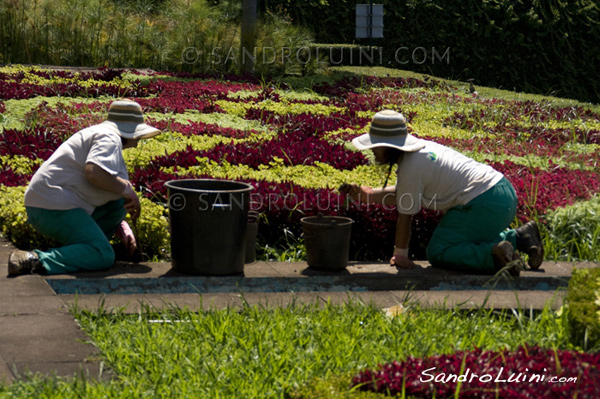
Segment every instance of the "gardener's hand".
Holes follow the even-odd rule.
[[[399,269],[414,269],[417,267],[415,263],[406,257],[400,256],[393,256],[390,260],[390,265],[395,267]]]
[[[124,245],[127,251],[130,256],[134,254],[134,253],[137,248],[137,242],[134,235],[133,231],[129,225],[126,221],[122,221],[119,227],[116,232],[116,235],[120,238]]]
[[[133,189],[130,183],[128,182],[126,187],[121,196],[126,200],[124,206],[126,210],[129,214],[132,221],[136,221],[140,215],[141,211],[141,207],[139,199],[137,195]]]
[[[338,190],[342,195],[347,195],[351,197],[354,201],[361,202],[368,202],[367,198],[372,192],[372,188],[368,186],[361,186],[354,184],[343,183]]]
[[[390,261],[390,265],[396,267],[400,269],[414,269],[417,267],[415,263],[408,258],[408,248],[394,248],[394,253]]]

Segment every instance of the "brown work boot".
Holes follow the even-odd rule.
[[[26,274],[38,273],[42,274],[45,270],[38,256],[35,252],[31,252],[18,250],[10,253],[8,263],[8,276],[16,276]]]
[[[531,268],[535,270],[541,266],[544,256],[544,250],[543,245],[538,227],[534,221],[531,221],[516,229],[517,239],[517,250],[528,255],[529,256],[528,263]]]
[[[520,258],[519,254],[515,251],[511,243],[507,241],[502,241],[492,247],[492,255],[496,271],[497,273],[508,266],[510,267],[507,270],[511,275],[516,277],[520,275],[521,268],[518,261]],[[515,261],[511,266],[510,264]]]

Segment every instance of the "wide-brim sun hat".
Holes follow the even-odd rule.
[[[405,117],[401,113],[391,110],[383,110],[375,114],[372,120],[370,127],[369,132],[353,139],[352,142],[355,147],[360,150],[365,150],[377,147],[388,147],[407,152],[415,152],[425,147],[424,141],[408,133]]]
[[[109,107],[107,118],[104,124],[124,138],[129,139],[145,139],[153,137],[160,134],[160,130],[148,125],[144,121],[143,112],[141,106],[136,102],[128,100],[119,100],[111,103]]]

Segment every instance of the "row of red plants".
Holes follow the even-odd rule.
[[[514,351],[484,351],[480,349],[469,351],[460,351],[445,355],[436,355],[424,358],[410,357],[403,361],[380,365],[378,369],[368,369],[361,372],[352,379],[352,386],[364,391],[376,392],[392,396],[403,395],[416,398],[446,398],[459,397],[463,399],[536,399],[540,398],[565,399],[595,399],[600,397],[600,354],[591,354],[562,350],[547,349],[536,346],[523,346]],[[455,396],[456,391],[460,391],[459,396]]]
[[[362,153],[345,150],[341,144],[334,144],[311,136],[305,137],[291,133],[283,133],[270,140],[260,142],[220,143],[207,150],[196,150],[190,146],[184,150],[161,156],[155,159],[156,164],[161,166],[185,168],[197,165],[196,157],[204,157],[219,164],[224,161],[234,165],[246,165],[257,170],[262,165],[267,165],[276,157],[281,158],[285,166],[304,165],[314,165],[318,162],[330,165],[339,170],[351,170],[360,165],[364,165],[368,162]]]
[[[74,82],[76,81],[66,83],[60,82],[56,82],[48,84],[39,84],[8,80],[8,76],[0,76],[0,99],[30,99],[38,96],[55,97],[96,97],[103,96],[122,97],[126,96],[133,97],[141,97],[149,95],[146,88],[139,84],[134,84],[128,87],[123,87],[106,83],[97,83],[90,85],[84,85]],[[101,73],[89,73],[89,79],[95,79],[104,80]],[[115,75],[110,72],[110,76]]]

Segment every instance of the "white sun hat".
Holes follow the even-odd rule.
[[[370,149],[376,147],[386,147],[395,148],[407,152],[415,152],[425,147],[425,143],[412,135],[408,134],[405,117],[401,113],[391,110],[383,110],[375,114],[371,123],[369,132],[353,139],[352,142],[355,147],[360,150]]]
[[[161,134],[159,130],[144,123],[144,118],[141,106],[136,102],[128,100],[119,100],[111,103],[108,112],[107,120],[104,123],[121,136],[128,139],[145,139]]]

